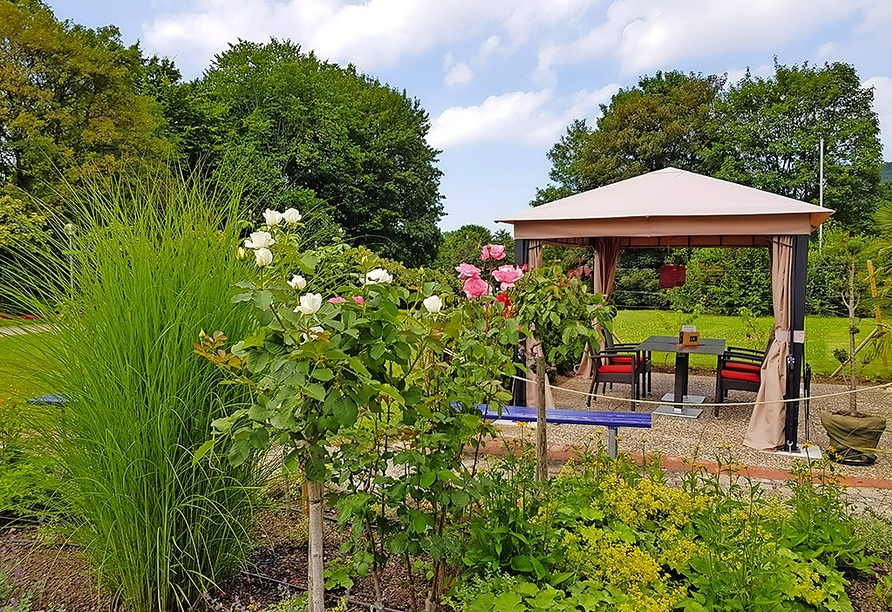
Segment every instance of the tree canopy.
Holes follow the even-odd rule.
[[[432,262],[442,239],[436,224],[443,213],[438,187],[441,173],[436,167],[437,152],[425,143],[430,120],[418,101],[349,67],[341,67],[302,52],[297,44],[274,39],[264,44],[242,41],[217,56],[202,78],[164,93],[170,123],[176,127],[180,147],[190,160],[241,174],[248,183],[248,198],[256,209],[292,206],[326,212],[345,232],[348,239],[412,266]]]
[[[547,155],[554,165],[548,177],[556,184],[538,190],[535,205],[671,166],[703,173],[703,155],[709,142],[708,129],[716,97],[725,83],[724,77],[695,75],[678,72],[658,72],[654,77],[641,77],[636,87],[618,90],[608,105],[601,105],[601,115],[592,129],[582,120],[575,120]]]
[[[112,26],[90,29],[67,22],[59,22],[44,4],[33,0],[26,2],[0,2],[0,78],[3,94],[0,98],[0,195],[6,197],[4,224],[12,222],[29,227],[28,231],[39,230],[44,217],[34,212],[31,198],[36,197],[50,205],[64,206],[59,194],[67,186],[117,171],[138,160],[161,158],[170,149],[159,131],[163,123],[160,109],[152,98],[140,93],[140,81],[144,72],[143,56],[137,45],[124,47],[118,29]]]
[[[641,78],[636,87],[619,91],[603,109],[594,129],[576,120],[547,154],[552,162],[551,185],[538,190],[532,206],[669,166],[722,178],[800,200],[817,203],[819,139],[825,140],[825,205],[838,211],[834,218],[849,229],[865,230],[882,196],[879,186],[882,164],[878,120],[873,107],[873,89],[862,88],[854,67],[844,63],[829,63],[819,68],[806,63],[801,66],[775,65],[775,75],[765,78],[747,75],[726,89],[724,77],[667,72]]]

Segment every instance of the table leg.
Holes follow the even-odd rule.
[[[673,403],[676,404],[675,409],[680,409],[688,390],[689,353],[678,352],[676,355],[675,377],[674,394]]]

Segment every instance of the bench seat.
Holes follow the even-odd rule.
[[[652,424],[651,413],[623,412],[606,412],[570,409],[546,409],[546,423],[598,426],[606,427],[608,431],[608,451],[613,458],[617,456],[617,428],[622,427],[650,428]],[[502,420],[532,422],[537,422],[538,412],[537,408],[518,406],[504,406],[500,415],[496,410],[490,411],[486,404],[479,407],[484,418],[494,420]]]

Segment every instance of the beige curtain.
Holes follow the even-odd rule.
[[[774,315],[774,340],[769,349],[761,369],[761,384],[743,445],[759,450],[775,450],[784,446],[785,440],[784,430],[786,411],[784,400],[786,388],[787,358],[790,346],[790,284],[793,256],[792,237],[787,236],[771,239],[771,280]]]
[[[612,237],[596,238],[595,245],[593,280],[593,292],[602,294],[609,303],[613,292],[620,249],[620,242],[618,238]],[[593,373],[591,361],[588,356],[588,346],[577,369],[577,377],[591,378]],[[599,339],[602,350],[604,347],[603,340]],[[595,323],[596,329],[600,329],[596,321]]]

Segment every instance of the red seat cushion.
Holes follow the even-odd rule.
[[[629,357],[614,357],[609,359],[612,364],[631,364],[633,358]]]
[[[626,365],[622,365],[618,364],[614,365],[613,364],[609,365],[605,365],[598,367],[598,373],[631,373],[632,369],[630,364]]]
[[[753,372],[758,372],[762,369],[760,364],[732,361],[727,361],[723,363],[723,367],[734,370]]]
[[[724,378],[759,383],[760,381],[760,375],[756,373],[732,370],[723,370],[721,372],[721,376]]]

